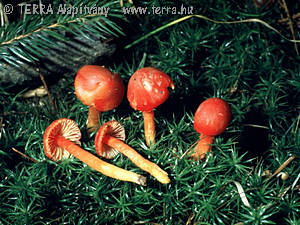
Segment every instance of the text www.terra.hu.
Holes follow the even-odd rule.
[[[183,6],[183,5],[180,7],[163,7],[153,6],[149,8],[147,7],[123,7],[122,9],[124,14],[132,15],[137,14],[141,15],[150,14],[162,15],[165,14],[170,14],[177,15],[175,14],[182,15],[189,15],[193,14],[193,7],[191,6]]]

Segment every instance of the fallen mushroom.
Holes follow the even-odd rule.
[[[119,74],[115,74],[106,68],[100,66],[94,65],[85,65],[79,69],[75,78],[74,84],[76,96],[86,105],[89,106],[89,110],[88,114],[87,125],[88,132],[90,133],[96,130],[99,125],[99,121],[100,113],[111,110],[117,107],[121,102],[123,98],[125,89],[122,79]]]
[[[61,118],[51,123],[45,131],[43,138],[44,148],[45,153],[47,157],[55,161],[61,160],[70,156],[70,154],[77,158],[92,168],[106,176],[116,179],[124,181],[132,182],[136,183],[140,185],[146,185],[146,178],[133,172],[122,169],[106,162],[98,158],[92,154],[78,146],[80,143],[81,133],[79,128],[73,120],[65,118]]]
[[[47,93],[47,92],[44,86],[43,85],[39,87],[32,90],[30,90],[26,92],[21,96],[24,98],[38,97],[42,97],[48,94]]]
[[[213,144],[214,136],[221,134],[227,127],[230,121],[231,117],[231,113],[230,106],[223,100],[219,98],[211,98],[202,102],[199,106],[194,116],[194,127],[197,132],[200,133],[200,138],[196,146],[192,155],[195,160],[200,159],[204,159],[207,152],[211,151],[211,144]]]
[[[279,177],[283,180],[287,180],[289,176],[290,175],[286,172],[279,172],[276,177]]]
[[[130,79],[128,85],[127,97],[130,104],[133,109],[138,110],[143,112],[144,122],[144,130],[147,147],[152,143],[155,143],[155,133],[154,110],[155,108],[165,102],[169,95],[168,87],[175,88],[174,83],[168,75],[157,69],[149,67],[145,67],[135,72]]]
[[[117,121],[113,120],[108,122],[101,126],[96,135],[95,140],[95,144],[97,152],[100,156],[110,159],[114,158],[119,152],[120,152],[129,158],[132,162],[143,170],[149,173],[157,179],[160,183],[166,184],[170,182],[170,180],[167,173],[154,163],[148,160],[143,157],[137,152],[132,148],[123,142],[125,139],[125,128]]]

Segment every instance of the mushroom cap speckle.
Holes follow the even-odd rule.
[[[115,108],[120,104],[122,100],[124,95],[125,89],[122,78],[119,74],[114,74],[108,69],[104,67],[96,65],[85,65],[79,69],[75,78],[74,84],[76,96],[86,105],[95,107],[98,111],[102,112],[111,110]]]
[[[81,133],[79,128],[75,121],[72,120],[67,118],[62,118],[52,122],[46,129],[43,137],[44,149],[46,156],[51,159],[56,161],[68,158],[70,157],[70,153],[57,145],[56,141],[56,137],[60,135],[61,136],[75,143],[80,145],[80,143]]]
[[[119,152],[119,151],[109,146],[102,141],[104,136],[107,135],[118,139],[122,141],[125,141],[126,136],[125,135],[125,130],[121,123],[115,120],[114,120],[106,122],[104,125],[101,126],[96,135],[95,140],[95,146],[98,154],[103,157],[110,159],[114,158]]]
[[[156,107],[165,102],[169,95],[168,87],[174,88],[174,83],[168,75],[157,69],[149,67],[145,67],[136,71],[131,77],[129,81],[128,86],[127,97],[130,104],[133,109],[142,111],[147,112],[153,111]]]
[[[196,131],[202,134],[210,136],[215,136],[221,134],[227,127],[228,126],[231,119],[231,110],[229,105],[223,100],[219,98],[209,98],[201,103],[198,108],[194,116],[194,127]]]

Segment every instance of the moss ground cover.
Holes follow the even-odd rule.
[[[61,77],[58,82],[49,85],[49,90],[55,103],[55,110],[47,97],[21,98],[21,94],[26,90],[0,86],[0,224],[208,224],[300,224],[299,168],[300,131],[299,127],[300,71],[299,56],[293,43],[285,40],[275,32],[258,23],[218,24],[197,18],[192,18],[166,28],[126,49],[124,47],[145,35],[172,21],[182,17],[182,15],[126,15],[126,20],[120,24],[125,35],[116,40],[117,52],[113,57],[105,61],[105,66],[120,74],[126,85],[132,73],[145,66],[153,66],[167,73],[175,83],[176,89],[170,92],[169,99],[155,110],[156,144],[148,148],[144,141],[142,114],[132,109],[125,97],[120,106],[113,110],[102,114],[101,123],[116,119],[124,125],[127,137],[126,142],[146,158],[156,163],[170,174],[171,183],[163,185],[131,163],[129,159],[120,154],[110,162],[117,166],[145,175],[148,181],[145,187],[108,178],[94,171],[73,157],[58,163],[51,161],[44,155],[42,138],[45,129],[53,120],[64,117],[76,120],[82,132],[82,147],[96,155],[94,144],[94,133],[88,135],[85,126],[88,108],[79,101],[74,93],[74,77]],[[280,30],[282,34],[291,39],[290,31],[277,22],[284,11],[276,1],[270,6],[262,9],[254,6],[252,1],[229,2],[217,0],[213,1],[164,2],[152,1],[140,3],[135,6],[167,6],[180,8],[182,4],[193,6],[195,14],[201,14],[219,21],[232,21],[258,17]],[[199,104],[208,97],[220,97],[230,104],[232,111],[232,121],[224,133],[216,137],[212,149],[205,162],[193,162],[186,154],[198,140],[199,136],[193,127],[193,115]],[[283,171],[290,175],[285,181],[276,176],[269,178],[263,175],[268,169],[273,173],[290,158]],[[245,204],[244,199],[236,186],[237,182],[243,189],[249,205]],[[291,15],[300,10],[299,3],[294,3],[290,10]],[[15,148],[32,159],[25,158],[10,149]]]

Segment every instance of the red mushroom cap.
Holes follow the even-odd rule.
[[[99,128],[95,138],[95,146],[98,154],[103,157],[110,159],[114,158],[119,152],[119,151],[107,145],[102,141],[104,136],[107,135],[118,139],[122,141],[125,141],[125,130],[121,123],[115,120],[113,120],[107,122]]]
[[[169,95],[168,87],[174,88],[174,83],[168,75],[157,69],[149,67],[145,67],[135,72],[130,79],[128,85],[127,97],[130,104],[133,109],[138,110],[145,112],[149,112],[164,102],[165,102]]]
[[[94,106],[97,110],[102,112],[111,110],[118,106],[121,102],[123,98],[125,89],[122,79],[119,74],[114,74],[106,68],[100,66],[94,65],[86,65],[79,69],[75,78],[74,86],[77,97],[86,105],[90,106]]]
[[[199,106],[195,114],[194,119],[194,127],[196,131],[202,134],[210,136],[215,136],[223,132],[227,127],[230,121],[231,117],[231,113],[230,106],[223,100],[219,98],[211,98],[202,102]]]
[[[51,159],[56,161],[71,157],[70,156],[70,153],[57,145],[56,142],[56,138],[57,136],[61,136],[79,145],[80,145],[80,143],[81,133],[79,128],[75,121],[66,118],[62,118],[52,122],[46,129],[43,137],[44,149],[46,156]]]

